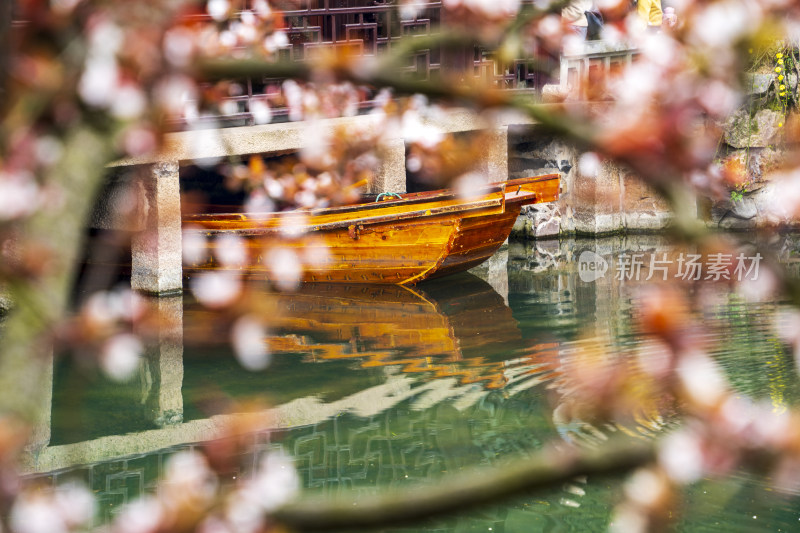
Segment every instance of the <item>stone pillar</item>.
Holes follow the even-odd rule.
[[[486,169],[489,182],[504,181],[509,179],[508,150],[508,127],[502,127],[490,131],[490,140],[486,152]]]
[[[406,183],[405,150],[405,141],[401,138],[395,138],[390,141],[382,154],[383,158],[381,166],[375,178],[369,185],[368,192],[374,194],[378,194],[382,192],[387,192],[404,193],[407,189]]]
[[[135,234],[132,241],[132,275],[131,284],[133,289],[153,294],[163,295],[182,291],[182,262],[179,166],[177,160],[155,163],[152,168],[152,174],[142,181],[143,217],[145,221],[145,229]]]
[[[158,335],[146,349],[142,374],[143,400],[146,417],[160,427],[177,424],[183,421],[182,381],[183,375],[183,296],[157,297],[152,302],[158,312],[160,323]]]
[[[42,390],[36,393],[40,403],[40,407],[37,418],[36,424],[32,429],[26,448],[26,449],[35,462],[37,456],[49,445],[51,437],[52,403],[54,360],[52,351],[46,361],[42,361],[43,368],[42,383]]]

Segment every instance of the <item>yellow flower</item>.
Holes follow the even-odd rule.
[[[784,76],[783,75],[779,75],[778,77],[778,81],[782,81],[784,80]]]
[[[784,63],[785,62],[781,59],[780,59],[776,62],[780,65],[783,65]]]
[[[777,53],[776,56],[776,58],[781,59],[783,56],[783,54],[781,53]]]
[[[781,127],[783,127],[783,123],[781,121],[778,125],[779,129]]]
[[[784,96],[787,94],[785,92],[782,92],[778,94],[783,97]]]
[[[782,72],[782,68],[780,67],[776,67],[775,70],[775,72],[779,73]]]
[[[779,87],[780,90],[783,91],[784,91],[786,87],[784,86],[786,85],[781,84]]]

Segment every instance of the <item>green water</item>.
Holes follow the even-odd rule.
[[[55,362],[49,442],[39,444],[37,477],[55,483],[78,477],[90,485],[100,504],[99,524],[112,517],[123,503],[153,489],[169,455],[203,440],[198,426],[236,401],[256,398],[283,412],[281,429],[252,435],[253,449],[240,463],[252,465],[265,450],[281,449],[292,455],[306,491],[357,498],[385,488],[444,482],[449,474],[472,466],[505,463],[540,449],[545,442],[570,440],[581,446],[594,446],[590,430],[578,421],[565,422],[555,415],[564,365],[576,350],[588,346],[607,353],[646,351],[649,340],[637,330],[635,304],[643,281],[614,279],[613,264],[623,253],[680,253],[681,248],[655,236],[510,245],[475,273],[422,284],[411,291],[313,286],[279,302],[278,309],[298,320],[277,320],[269,330],[275,344],[270,367],[257,373],[242,369],[221,332],[212,342],[195,338],[222,320],[196,306],[189,295],[170,303],[182,319],[182,339],[151,349],[136,377],[120,385],[66,357]],[[753,304],[719,283],[708,290],[713,302],[702,317],[710,350],[739,394],[783,408],[800,400],[800,386],[789,346],[779,341],[774,322],[783,305],[774,301]],[[441,519],[391,531],[462,532],[604,531],[622,491],[622,479],[590,478]],[[800,529],[800,498],[771,491],[768,481],[742,473],[722,480],[705,480],[687,488],[675,526],[677,531],[794,531]],[[592,250],[612,263],[605,277],[593,282],[580,281],[576,261],[584,250]],[[775,245],[791,270],[799,239],[784,237]],[[649,438],[662,429],[628,423],[626,430]]]

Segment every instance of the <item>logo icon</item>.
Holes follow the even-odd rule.
[[[578,273],[581,280],[587,283],[592,282],[604,276],[608,268],[608,263],[603,257],[592,251],[584,251],[579,255],[578,268]]]

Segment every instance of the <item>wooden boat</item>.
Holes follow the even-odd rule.
[[[224,266],[212,256],[202,264],[187,265],[187,270],[233,268],[274,278],[283,275],[270,260],[276,250],[290,248],[303,269],[299,281],[310,282],[330,282],[407,284],[466,270],[488,259],[507,238],[522,207],[527,204],[549,202],[558,199],[560,181],[558,173],[494,183],[468,197],[447,190],[405,194],[399,198],[341,207],[259,214],[205,214],[184,217],[184,230],[201,232],[212,238],[210,245],[213,252],[216,237],[227,234],[245,237],[249,259],[241,266]]]

